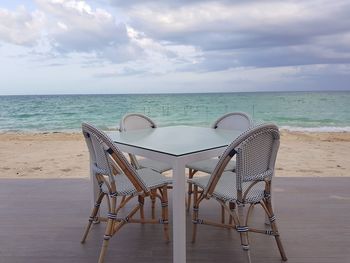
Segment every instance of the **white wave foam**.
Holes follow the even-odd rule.
[[[343,127],[325,126],[321,127],[301,127],[285,126],[281,126],[281,129],[284,130],[292,131],[307,132],[350,132],[350,128],[349,126]]]

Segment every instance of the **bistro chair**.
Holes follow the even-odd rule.
[[[271,204],[271,182],[274,174],[276,158],[279,146],[280,136],[278,127],[272,124],[261,124],[246,131],[230,144],[220,158],[212,174],[187,180],[194,185],[193,228],[192,242],[196,241],[197,225],[203,224],[231,229],[235,229],[240,235],[241,241],[241,245],[249,262],[251,262],[248,234],[250,232],[270,235],[275,238],[279,251],[283,261],[287,260],[280,238],[276,222],[277,220]],[[212,198],[219,202],[233,218],[233,224],[224,224],[199,218],[199,209],[202,201]],[[252,210],[255,205],[260,205],[268,216],[270,223],[271,229],[257,229],[248,225]],[[224,170],[234,156],[236,156],[236,167],[235,172]],[[230,206],[230,203],[236,203],[234,207]]]
[[[167,186],[170,180],[163,175],[148,168],[143,168],[136,170],[129,162],[122,153],[107,135],[90,124],[82,123],[82,130],[89,150],[92,169],[99,186],[99,194],[91,213],[88,224],[82,238],[81,243],[84,243],[94,221],[107,222],[102,246],[98,262],[103,263],[104,259],[110,239],[127,223],[142,223],[163,224],[165,240],[169,241],[168,224],[168,205]],[[144,214],[144,201],[146,197],[160,198],[162,209],[162,214],[160,219],[145,219]],[[128,211],[126,216],[121,217],[118,212],[130,201],[134,200],[134,196],[138,198],[138,202]],[[107,202],[108,212],[108,218],[99,217],[97,220],[100,205],[104,198]],[[140,218],[134,218],[138,210],[140,213]]]
[[[156,128],[157,126],[155,122],[148,117],[142,114],[136,113],[131,113],[123,116],[123,118],[121,119],[119,128],[120,132],[132,130],[141,129]],[[129,153],[130,160],[134,167],[138,169],[141,168],[149,168],[158,172],[161,173],[171,170],[173,168],[169,164],[146,158],[141,159],[137,159],[134,154]]]
[[[220,129],[235,130],[244,131],[250,128],[253,124],[251,117],[247,114],[243,112],[232,112],[224,115],[219,118],[210,126],[214,129]],[[198,172],[202,172],[210,174],[213,172],[218,162],[218,158],[214,158],[205,160],[194,162],[187,165],[186,167],[189,168],[189,179],[192,179],[194,175]],[[193,191],[192,183],[188,183],[188,188],[187,211],[189,211],[191,204],[191,199]],[[235,161],[231,160],[225,168],[225,171],[234,171],[235,167]],[[222,219],[224,224],[224,211],[222,211],[223,214]]]

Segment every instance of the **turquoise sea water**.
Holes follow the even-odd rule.
[[[138,112],[148,115],[156,121],[159,126],[165,126],[178,124],[208,126],[222,114],[233,111],[243,111],[249,113],[257,122],[262,121],[274,122],[283,128],[292,130],[337,131],[350,131],[350,92],[267,92],[263,93],[234,93],[188,94],[106,95],[49,95],[27,96],[0,96],[0,132],[41,132],[64,131],[80,131],[81,122],[86,121],[94,124],[103,129],[114,129],[118,124],[120,119],[125,113]]]

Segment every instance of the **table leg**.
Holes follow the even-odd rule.
[[[185,171],[185,161],[177,157],[173,165],[173,223],[173,263],[186,263],[186,226],[185,195],[186,182]]]

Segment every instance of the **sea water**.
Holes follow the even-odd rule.
[[[246,93],[214,93],[192,94],[178,94],[96,95],[42,95],[20,96],[0,96],[0,132],[41,132],[80,131],[81,122],[89,122],[105,130],[116,129],[122,116],[127,113],[136,112],[150,116],[159,126],[180,125],[186,125],[209,126],[215,119],[228,112],[241,111],[249,113],[256,122],[274,122],[282,128],[291,130],[322,131],[350,131],[350,91],[337,92],[268,92]]]

